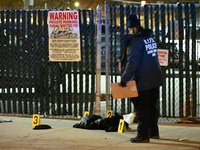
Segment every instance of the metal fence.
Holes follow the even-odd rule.
[[[116,6],[106,6],[109,10],[110,18],[105,19],[109,19],[110,25],[110,35],[109,35],[111,43],[110,50],[110,81],[119,83],[120,79],[117,67],[117,60],[116,56],[123,53],[123,35],[128,33],[126,26],[126,19],[130,14],[134,13],[138,15],[141,21],[142,26],[152,29],[154,33],[154,37],[158,44],[158,49],[165,49],[169,50],[169,65],[166,67],[162,67],[163,78],[164,80],[163,85],[160,89],[160,98],[158,108],[159,108],[161,117],[167,118],[192,117],[200,117],[200,108],[199,95],[200,91],[199,86],[200,68],[199,64],[200,60],[200,9],[199,5],[189,4],[182,5],[181,3],[177,5],[158,5],[154,6],[150,5],[146,5],[142,7],[126,5]],[[131,104],[127,99],[120,101],[112,100],[108,100],[110,104],[110,109],[115,110],[121,110],[122,113],[127,113],[133,111]]]
[[[48,32],[47,15],[49,10],[0,10],[0,83],[0,114],[6,114],[29,115],[36,113],[43,115],[52,116],[70,117],[75,118],[79,116],[83,116],[84,110],[94,114],[96,85],[96,49],[98,46],[96,42],[96,12],[93,10],[79,10],[80,15],[81,33],[81,44],[82,62],[49,62],[48,55]],[[164,82],[160,93],[159,108],[161,117],[168,118],[177,118],[185,116],[199,117],[199,68],[198,63],[200,56],[200,46],[199,27],[200,19],[199,5],[189,4],[184,5],[157,5],[153,6],[149,5],[141,6],[126,5],[116,6],[106,6],[109,18],[104,19],[100,18],[101,34],[101,97],[101,114],[105,114],[106,108],[123,114],[133,112],[132,105],[128,99],[120,100],[112,100],[106,89],[107,83],[105,78],[109,76],[109,82],[118,82],[120,78],[120,74],[118,70],[118,59],[123,50],[123,43],[122,36],[127,33],[126,22],[127,16],[132,13],[136,13],[139,17],[143,26],[147,28],[151,28],[155,34],[155,38],[159,44],[159,48],[170,50],[169,66],[162,68]],[[106,61],[106,37],[109,37],[109,46],[110,50],[109,55],[110,61]],[[109,27],[110,35],[105,31],[106,23]],[[109,66],[109,75],[106,72],[106,66]]]
[[[0,33],[1,37],[0,52],[1,65],[0,72],[0,113],[7,114],[32,115],[34,113],[38,113],[42,115],[65,115],[72,117],[82,116],[84,111],[88,111],[93,112],[93,108],[95,96],[95,35],[94,14],[93,10],[79,10],[80,15],[81,33],[81,38],[82,62],[49,62],[48,53],[48,31],[47,18],[48,10],[0,10]]]

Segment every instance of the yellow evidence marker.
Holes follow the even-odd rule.
[[[111,118],[113,113],[113,111],[112,110],[108,110],[107,113],[106,119],[107,118]]]
[[[40,119],[40,115],[38,114],[33,114],[32,121],[32,126],[34,127],[41,124]]]
[[[125,121],[122,119],[121,118],[118,126],[118,133],[121,133],[127,131],[126,124],[125,126]]]
[[[84,117],[88,116],[89,114],[89,112],[85,111],[84,113]]]

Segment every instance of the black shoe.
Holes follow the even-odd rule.
[[[150,138],[153,139],[159,139],[160,138],[159,135],[151,135]]]
[[[148,143],[149,142],[149,138],[137,137],[133,138],[132,139],[131,137],[130,142],[135,143]]]

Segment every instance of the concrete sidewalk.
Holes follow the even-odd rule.
[[[133,143],[129,142],[129,139],[136,136],[136,132],[137,124],[131,124],[128,132],[119,133],[115,132],[106,132],[103,130],[92,130],[72,128],[78,121],[79,120],[54,119],[49,119],[41,118],[41,124],[46,124],[50,125],[53,129],[39,130],[33,130],[32,123],[32,118],[16,117],[0,116],[0,120],[5,119],[12,119],[13,122],[6,122],[0,123],[0,150],[8,149],[17,150],[39,150],[37,149],[46,150],[128,150],[132,149],[139,150],[147,149],[158,150],[200,150],[200,125],[188,125],[166,124],[159,124],[160,132],[161,139],[151,139],[149,143]]]

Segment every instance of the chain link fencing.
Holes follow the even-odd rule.
[[[0,112],[4,114],[9,114],[30,115],[36,113],[48,116],[59,116],[59,115],[72,117],[83,116],[83,112],[86,111],[93,112],[95,95],[95,35],[94,14],[93,10],[79,10],[80,16],[80,22],[81,26],[80,30],[81,36],[81,44],[82,62],[49,62],[48,43],[48,27],[47,20],[48,10],[0,10],[0,22],[1,20],[0,29],[1,40],[0,49],[1,54],[0,83]]]
[[[76,118],[83,115],[84,111],[89,111],[92,115],[95,106],[96,58],[96,12],[93,10],[79,10],[80,16],[81,52],[82,62],[49,62],[48,53],[48,27],[47,20],[48,10],[36,10],[0,10],[0,57],[1,61],[0,76],[0,114],[6,114],[29,115],[36,113],[47,116],[58,116],[63,117]],[[126,19],[129,14],[135,13],[139,16],[142,26],[152,29],[156,40],[160,49],[169,49],[169,65],[166,67],[162,67],[164,82],[162,88],[160,88],[160,97],[158,107],[160,111],[160,116],[166,120],[170,118],[193,117],[200,117],[200,108],[199,95],[200,91],[199,84],[200,73],[199,69],[200,49],[200,17],[199,5],[189,4],[183,5],[153,5],[137,6],[131,5],[109,6],[110,50],[110,82],[116,82],[120,81],[120,73],[118,69],[119,56],[123,53],[123,43],[122,36],[128,32],[126,25]],[[109,108],[112,110],[122,114],[133,112],[133,106],[128,99],[116,100],[110,99]],[[106,64],[105,47],[105,31],[104,18],[102,18],[102,43],[101,64],[102,84],[101,88],[103,96],[105,93],[105,68]],[[101,114],[105,113],[106,104],[105,96],[101,97]]]
[[[111,43],[110,60],[111,82],[120,82],[120,75],[117,64],[119,56],[124,52],[123,47],[123,35],[128,33],[128,30],[126,26],[126,18],[131,14],[137,14],[143,27],[152,29],[154,33],[154,37],[158,44],[158,49],[165,49],[169,50],[168,66],[162,66],[162,72],[164,81],[163,85],[160,89],[160,97],[158,106],[161,118],[165,120],[185,117],[200,117],[199,89],[200,65],[199,67],[200,55],[199,43],[200,37],[200,22],[199,18],[200,14],[200,9],[199,5],[189,4],[184,5],[180,4],[178,5],[152,5],[138,6],[130,5],[110,6],[110,39]],[[116,100],[111,99],[111,109],[118,112],[127,113],[134,111],[132,105],[128,99]]]

